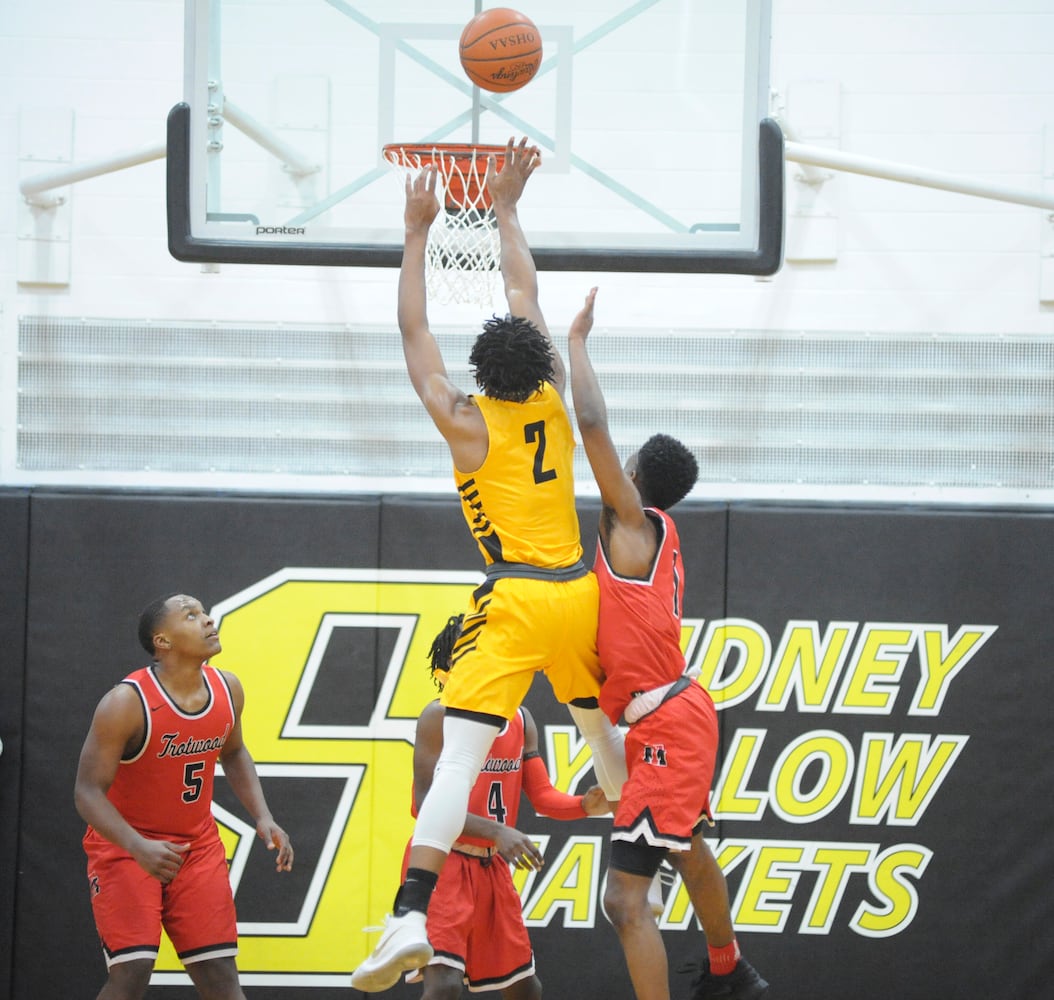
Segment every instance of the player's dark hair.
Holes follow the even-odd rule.
[[[486,321],[470,352],[469,360],[477,386],[491,398],[522,403],[541,388],[544,382],[552,382],[554,377],[554,359],[552,343],[528,318],[507,315],[503,317],[494,316]]]
[[[167,612],[166,604],[174,597],[179,596],[179,592],[174,592],[157,598],[149,603],[141,612],[138,627],[138,636],[140,644],[152,658],[156,655],[153,639],[159,624]]]
[[[640,449],[637,456],[636,483],[644,504],[665,511],[685,497],[695,484],[698,476],[698,464],[692,452],[681,442],[665,434],[655,434]]]
[[[449,618],[445,626],[435,637],[428,654],[430,673],[438,689],[442,691],[446,677],[451,669],[451,662],[453,647],[460,634],[464,615],[460,614]]]

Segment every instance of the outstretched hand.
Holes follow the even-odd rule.
[[[568,335],[570,340],[577,339],[585,341],[592,328],[594,320],[594,307],[597,289],[595,285],[589,292],[586,297],[584,306],[576,315],[571,324]]]
[[[501,171],[497,170],[495,155],[489,154],[485,183],[495,208],[510,208],[516,205],[531,174],[541,164],[541,150],[535,145],[528,145],[527,137],[523,137],[517,144],[513,138],[509,139],[506,148],[504,162]]]
[[[438,170],[435,164],[428,164],[415,176],[407,175],[405,183],[406,199],[404,222],[407,231],[427,231],[438,214],[440,205],[436,193]]]

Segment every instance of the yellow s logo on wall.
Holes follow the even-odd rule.
[[[465,572],[306,569],[286,568],[215,606],[223,652],[211,663],[237,675],[247,692],[242,722],[244,738],[266,788],[268,777],[332,778],[341,789],[333,815],[283,816],[275,802],[269,803],[296,848],[298,824],[329,824],[317,860],[297,857],[297,864],[312,864],[310,884],[294,920],[239,922],[239,967],[243,984],[348,987],[351,971],[366,957],[378,937],[363,930],[380,924],[398,887],[403,853],[411,831],[412,739],[419,712],[437,694],[428,672],[428,652],[434,638],[451,615],[463,611],[482,574]],[[236,815],[214,808],[227,849],[235,895],[255,833],[243,815]],[[328,684],[338,683],[354,710],[346,721],[327,711],[321,724],[309,709],[324,660]],[[373,654],[356,663],[326,653],[354,628],[369,636],[386,635],[384,663]],[[166,938],[153,980],[157,985],[189,982]],[[274,874],[274,894],[283,893],[282,875]],[[347,675],[333,678],[334,668]]]

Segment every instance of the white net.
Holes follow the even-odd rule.
[[[444,209],[431,228],[426,249],[426,284],[429,294],[445,304],[474,304],[486,309],[492,304],[498,287],[500,247],[495,219],[485,187],[488,156],[494,154],[498,170],[506,147],[480,145],[416,146],[393,144],[384,147],[384,156],[401,185],[408,176],[415,176],[425,165],[434,164],[438,167],[438,194]]]

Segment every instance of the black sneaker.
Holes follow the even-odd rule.
[[[708,959],[704,959],[702,963],[683,966],[680,971],[693,971],[698,968],[699,973],[690,986],[689,1000],[756,1000],[766,995],[769,985],[741,955],[733,972],[725,975],[716,975],[711,972]]]

